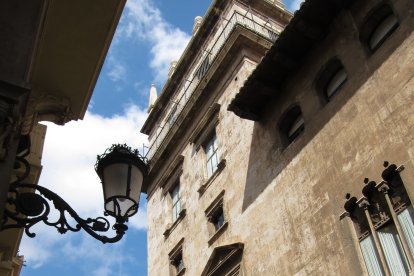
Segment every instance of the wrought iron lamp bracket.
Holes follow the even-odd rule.
[[[21,182],[28,176],[30,169],[30,164],[22,157],[16,157],[16,161],[24,166],[24,172],[14,182],[10,184],[9,195],[1,224],[1,230],[13,228],[24,228],[27,235],[32,238],[37,235],[31,231],[31,227],[40,222],[44,222],[46,225],[55,227],[59,233],[63,234],[68,231],[77,232],[83,229],[90,235],[96,239],[104,243],[114,243],[120,240],[123,236],[128,228],[126,224],[128,217],[117,217],[115,223],[112,227],[117,234],[113,237],[108,237],[97,233],[100,232],[107,232],[110,228],[110,223],[106,218],[102,217],[84,219],[79,216],[68,203],[55,193],[46,188],[41,186]],[[54,220],[49,218],[51,208],[49,202],[52,202],[54,207],[58,212],[58,218]],[[68,222],[67,214],[77,223],[74,227]]]

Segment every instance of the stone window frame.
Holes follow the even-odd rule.
[[[228,227],[228,217],[226,214],[224,206],[224,198],[225,190],[222,190],[210,204],[205,210],[205,214],[207,218],[210,237],[208,241],[209,246],[211,246],[225,231]],[[213,221],[218,214],[218,212],[221,212],[223,216],[224,220],[223,224],[218,227],[215,225]]]
[[[331,101],[334,96],[341,90],[348,80],[348,75],[347,71],[338,57],[330,58],[320,70],[316,76],[314,85],[317,92],[324,104],[326,104]],[[345,79],[342,79],[338,85],[336,85],[335,89],[329,93],[328,88],[336,79],[343,72],[345,75]]]
[[[181,183],[180,178],[183,172],[183,167],[184,156],[180,155],[175,159],[167,170],[166,176],[161,179],[161,183],[162,193],[163,197],[167,200],[169,206],[168,208],[173,212],[172,192],[179,184],[181,192]],[[168,238],[170,234],[184,218],[186,215],[186,208],[185,203],[180,196],[180,207],[181,209],[176,219],[173,221],[173,216],[171,212],[171,221],[166,225],[166,229],[163,233],[164,237]]]
[[[299,103],[295,103],[288,108],[282,115],[277,125],[283,148],[287,148],[291,144],[297,140],[301,136],[302,136],[305,131],[305,119],[301,108]],[[293,132],[295,133],[290,134],[291,131],[300,120],[302,121],[301,125]]]
[[[218,145],[219,155],[219,161],[215,170],[212,175],[208,176],[207,169],[207,159],[206,155],[205,146],[210,140],[214,133],[219,144],[220,138],[216,130],[218,125],[220,121],[219,118],[220,104],[214,102],[207,111],[204,117],[196,127],[189,139],[190,143],[194,145],[195,152],[198,152],[202,147],[203,151],[203,170],[204,180],[198,189],[199,195],[202,196],[206,190],[216,178],[223,170],[226,166],[225,152],[222,148],[220,144]]]
[[[400,21],[392,6],[388,3],[382,3],[370,10],[364,20],[364,21],[359,29],[360,31],[360,40],[366,50],[370,55],[376,52],[395,31],[400,25]],[[380,28],[383,23],[386,23],[386,20],[390,18],[390,16],[394,16],[395,21],[393,26],[390,27],[382,37],[375,45],[371,45],[372,41],[372,37],[375,33]]]
[[[183,256],[183,252],[184,238],[181,238],[181,239],[168,254],[169,261],[170,267],[169,271],[171,276],[180,276],[185,274],[186,269]],[[180,267],[180,265],[181,263],[183,267]],[[180,261],[180,264],[176,263]]]
[[[230,276],[243,275],[243,258],[244,244],[240,242],[236,242],[236,243],[219,246],[214,248],[200,276],[216,276],[223,275]]]
[[[398,167],[394,164],[384,161],[385,168],[381,175],[383,179],[378,184],[374,181],[370,181],[366,177],[364,181],[365,186],[362,190],[363,197],[358,200],[349,194],[345,195],[347,200],[344,206],[345,212],[341,214],[340,219],[349,218],[351,226],[354,230],[355,236],[359,243],[361,260],[365,265],[368,275],[371,269],[383,274],[390,275],[390,271],[395,270],[396,265],[390,265],[390,262],[394,264],[398,261],[405,272],[411,274],[414,268],[414,236],[410,234],[414,227],[407,229],[408,224],[404,221],[404,227],[402,227],[403,223],[399,220],[399,215],[406,211],[408,212],[413,206],[405,188],[405,184],[400,174],[404,169],[403,165]],[[394,240],[394,249],[390,245],[384,246],[379,232],[384,232],[393,234]],[[412,225],[414,221],[414,217],[411,213],[410,219]],[[390,253],[394,254],[392,259]]]

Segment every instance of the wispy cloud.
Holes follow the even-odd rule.
[[[166,79],[171,60],[178,60],[184,49],[188,43],[190,35],[175,27],[166,21],[163,17],[159,9],[154,6],[150,0],[131,0],[127,2],[123,19],[120,25],[119,34],[119,38],[133,39],[137,39],[137,41],[149,43],[151,48],[151,56],[150,67],[153,71],[156,82],[162,82]]]
[[[109,72],[108,70],[107,75],[113,82],[117,82],[122,80],[126,80],[126,68],[124,64],[123,64],[112,55],[111,54],[108,58],[108,62]]]
[[[141,149],[143,144],[147,142],[146,137],[138,132],[148,114],[136,106],[130,105],[122,115],[116,115],[109,118],[87,112],[83,121],[71,122],[63,127],[48,123],[42,163],[45,168],[42,173],[39,184],[52,190],[62,197],[84,218],[103,216],[103,196],[102,189],[99,179],[94,170],[94,166],[97,154],[103,153],[106,148],[115,143],[126,143],[131,147]],[[96,254],[96,259],[104,262],[98,267],[109,271],[121,263],[106,263],[115,255],[107,251],[107,245],[103,245],[88,236],[84,240],[93,240],[93,246],[87,241],[82,240],[82,246],[76,245],[77,254],[73,254],[75,243],[72,237],[77,235],[67,234],[61,237],[55,229],[44,225],[35,227],[34,232],[38,233],[35,239],[24,238],[21,247],[21,254],[25,256],[28,266],[35,268],[41,267],[47,262],[55,261],[54,256],[58,255],[67,258],[78,258],[79,263],[84,258],[80,249],[85,250],[85,246],[89,246],[86,254]],[[146,223],[145,204],[141,205],[138,213],[129,223],[130,228],[138,230],[146,230]],[[114,275],[101,271],[87,275]],[[108,255],[100,257],[101,251],[105,251]],[[108,237],[114,234],[109,232]],[[81,233],[82,237],[87,235]]]

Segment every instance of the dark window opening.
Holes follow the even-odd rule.
[[[375,52],[386,40],[393,32],[399,25],[398,19],[389,5],[382,5],[374,9],[367,17],[360,31],[360,39],[366,46],[371,53]]]
[[[347,80],[347,74],[341,62],[336,57],[327,63],[321,70],[318,75],[316,81],[316,88],[326,102],[329,102],[332,98],[340,89]]]
[[[184,264],[182,256],[182,252],[179,252],[174,258],[171,262],[175,269],[177,274],[183,269],[184,269]]]
[[[300,107],[297,105],[288,110],[283,117],[279,125],[280,134],[281,134],[282,141],[286,146],[293,142],[304,130],[305,126],[304,121]]]
[[[224,214],[222,206],[220,206],[211,216],[210,221],[213,225],[216,231],[220,229],[224,224],[225,223]]]

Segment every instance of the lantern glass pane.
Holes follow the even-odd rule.
[[[114,163],[105,168],[104,173],[105,209],[107,211],[114,216],[131,216],[136,213],[140,195],[143,179],[143,173],[135,166],[123,163]],[[130,185],[128,190],[128,170],[131,166]]]
[[[103,174],[104,174],[103,183],[105,202],[109,197],[120,196],[126,196],[127,184],[128,168],[128,164],[119,163],[115,163],[110,165],[105,168]]]
[[[129,197],[138,203],[139,201],[141,191],[143,180],[143,175],[141,171],[137,168],[138,167],[132,166],[131,171],[131,181],[130,192]]]
[[[137,206],[133,200],[125,198],[113,198],[113,199],[105,204],[105,210],[110,214],[116,217],[118,216],[127,217],[131,216],[135,214],[137,210]]]

